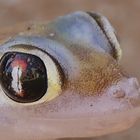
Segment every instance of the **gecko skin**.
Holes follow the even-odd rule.
[[[139,118],[140,114],[139,108],[140,98],[139,94],[140,88],[137,79],[129,77],[122,69],[119,65],[118,62],[121,57],[121,50],[113,28],[105,17],[99,14],[86,12],[76,12],[59,18],[49,23],[36,24],[29,26],[22,26],[22,28],[17,27],[16,29],[5,30],[0,36],[1,41],[0,50],[0,59],[1,57],[0,67],[4,67],[6,61],[10,61],[10,59],[6,60],[5,53],[14,53],[15,56],[18,53],[22,53],[25,58],[24,54],[31,54],[39,57],[45,65],[47,71],[48,83],[46,92],[42,97],[35,101],[26,101],[26,93],[25,89],[22,89],[23,81],[21,77],[23,70],[23,65],[19,61],[13,60],[7,69],[13,74],[11,82],[7,88],[12,87],[10,91],[3,86],[9,83],[8,79],[4,84],[2,80],[4,72],[2,68],[0,68],[1,83],[0,92],[0,137],[4,140],[8,139],[15,140],[43,140],[61,138],[84,137],[93,137],[120,131],[128,128]],[[16,78],[20,78],[18,85],[16,82]],[[21,76],[16,70],[16,67],[21,72]],[[13,95],[11,95],[11,91],[15,91]],[[17,85],[20,87],[16,90]],[[25,100],[22,102],[22,97]],[[10,37],[10,39],[5,39]]]

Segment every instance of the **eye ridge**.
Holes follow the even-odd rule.
[[[39,57],[32,54],[30,54],[19,52],[6,52],[1,59],[0,64],[0,81],[2,88],[7,96],[13,100],[17,102],[24,103],[34,102],[40,99],[46,92],[48,87],[47,70],[43,62]],[[29,58],[31,62],[29,64]],[[8,62],[8,66],[7,64]]]

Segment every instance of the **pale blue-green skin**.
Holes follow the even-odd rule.
[[[77,12],[66,16],[60,17],[53,21],[46,24],[35,26],[33,30],[40,30],[35,33],[31,31],[15,36],[0,46],[0,51],[1,57],[5,52],[16,50],[16,48],[12,48],[13,45],[25,44],[35,46],[36,49],[50,55],[57,60],[63,71],[66,79],[65,88],[62,87],[62,93],[53,100],[39,104],[28,105],[16,104],[11,103],[9,99],[4,96],[4,93],[0,87],[0,135],[3,140],[9,139],[14,140],[18,139],[23,140],[44,140],[52,138],[79,137],[92,137],[119,131],[128,128],[134,121],[138,119],[140,115],[138,107],[139,105],[139,86],[137,80],[134,78],[129,78],[124,75],[120,68],[116,59],[113,54],[118,52],[120,48],[114,49],[105,35],[94,19],[85,12]],[[99,79],[100,72],[106,75]],[[30,53],[30,48],[24,48],[26,52]],[[108,81],[111,76],[111,81],[108,82],[109,84],[105,86],[106,81]],[[116,80],[113,75],[109,75],[115,71]],[[105,80],[102,84],[100,88],[100,81]],[[120,96],[121,92],[124,95]],[[96,73],[99,75],[95,77]]]

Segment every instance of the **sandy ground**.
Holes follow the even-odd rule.
[[[126,69],[127,72],[136,77],[140,80],[140,54],[139,56],[140,50],[140,32],[139,28],[140,24],[140,1],[138,0],[37,0],[0,0],[0,27],[9,26],[26,21],[49,20],[50,20],[60,15],[64,15],[71,12],[79,10],[90,11],[96,11],[101,13],[108,17],[111,22],[114,26],[118,33],[123,51],[123,57],[121,61],[122,66]],[[139,129],[140,127],[134,127],[134,128],[124,132],[107,136],[96,138],[96,140],[139,140],[140,138]]]

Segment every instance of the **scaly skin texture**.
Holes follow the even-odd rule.
[[[6,29],[2,31],[0,37],[1,41],[0,56],[9,51],[13,51],[29,53],[33,53],[39,56],[46,64],[47,62],[44,58],[49,56],[54,62],[58,70],[60,81],[58,84],[61,88],[55,97],[48,101],[42,101],[28,104],[18,103],[8,98],[0,87],[0,108],[1,106],[0,115],[0,134],[3,140],[7,139],[40,140],[56,138],[89,137],[93,137],[123,130],[130,127],[140,116],[139,105],[140,101],[139,92],[139,85],[136,78],[131,78],[124,73],[118,63],[121,56],[121,50],[114,33],[114,31],[108,22],[103,16],[93,13],[77,12],[66,16],[58,18],[52,22],[39,24],[17,26],[16,29]],[[52,86],[52,88],[57,88],[57,86]],[[11,40],[6,38],[11,37]]]

